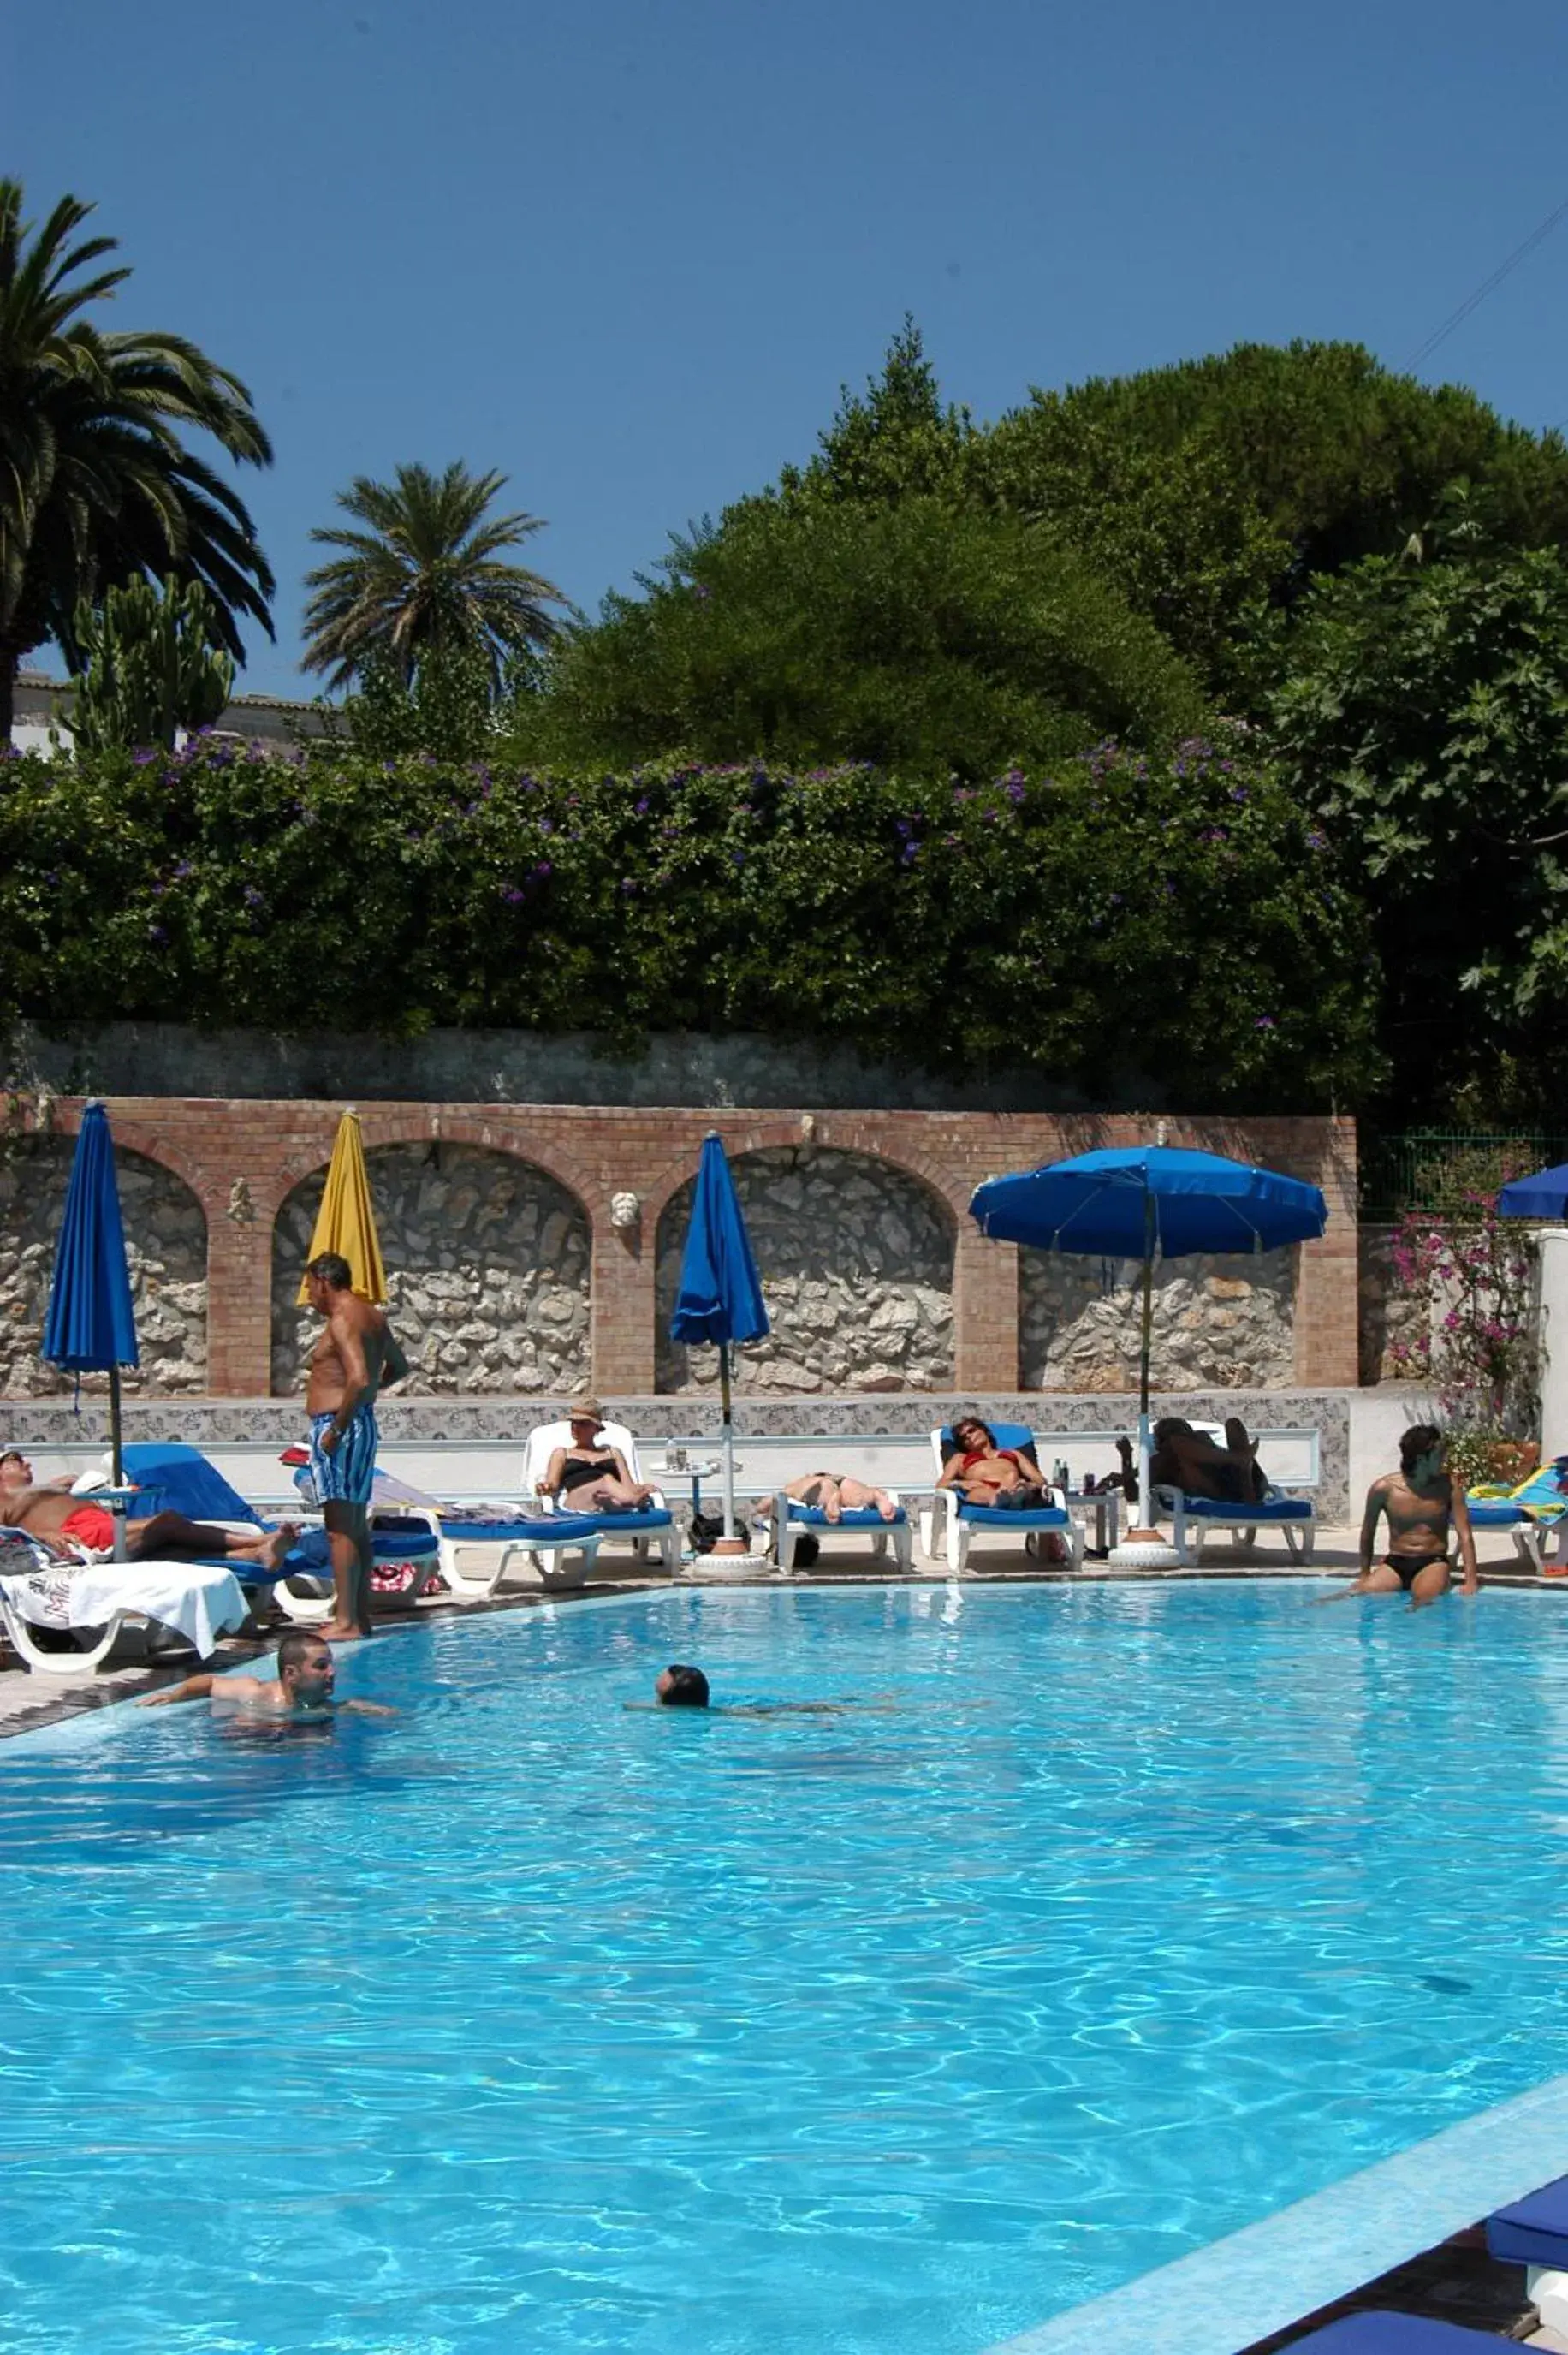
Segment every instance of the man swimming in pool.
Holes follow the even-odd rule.
[[[208,1698],[214,1707],[302,1720],[323,1719],[336,1710],[379,1716],[396,1714],[390,1708],[357,1699],[335,1704],[335,1665],[329,1646],[314,1631],[295,1629],[284,1635],[277,1649],[277,1675],[272,1678],[199,1673],[186,1678],[179,1684],[149,1696],[139,1704],[146,1708]]]
[[[1374,1482],[1368,1492],[1360,1538],[1360,1571],[1349,1593],[1408,1592],[1413,1609],[1431,1604],[1447,1591],[1452,1581],[1451,1543],[1456,1543],[1463,1572],[1460,1592],[1473,1596],[1479,1589],[1477,1558],[1463,1483],[1445,1469],[1444,1436],[1434,1425],[1415,1425],[1406,1430],[1400,1442],[1401,1469]],[[1380,1518],[1388,1522],[1388,1550],[1381,1561],[1373,1560]]]
[[[654,1687],[656,1705],[661,1708],[685,1708],[707,1710],[710,1709],[710,1688],[705,1672],[692,1664],[674,1663],[660,1672]],[[721,1703],[713,1713],[731,1717],[770,1717],[789,1714],[841,1714],[856,1704],[840,1702]],[[646,1708],[645,1703],[625,1703],[622,1706],[633,1710]]]

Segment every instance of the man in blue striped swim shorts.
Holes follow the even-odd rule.
[[[311,1305],[327,1320],[311,1358],[306,1404],[311,1424],[311,1469],[325,1525],[335,1584],[334,1617],[320,1632],[325,1640],[347,1640],[370,1634],[372,1552],[369,1510],[379,1435],[374,1407],[383,1386],[403,1380],[410,1369],[383,1311],[353,1293],[351,1268],[340,1253],[322,1252],[304,1270]]]

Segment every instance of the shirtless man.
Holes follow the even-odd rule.
[[[311,1423],[311,1471],[327,1529],[336,1598],[333,1617],[321,1630],[322,1637],[344,1642],[370,1635],[372,1553],[369,1509],[379,1435],[374,1407],[382,1387],[405,1380],[410,1369],[382,1310],[354,1295],[349,1263],[338,1253],[322,1252],[309,1263],[304,1272],[311,1305],[327,1321],[311,1358],[306,1404]]]
[[[0,1525],[22,1529],[60,1557],[70,1559],[70,1540],[101,1553],[112,1550],[114,1540],[114,1516],[93,1497],[80,1497],[71,1492],[69,1476],[50,1484],[32,1486],[32,1467],[17,1450],[0,1457]],[[127,1527],[126,1556],[129,1561],[216,1559],[248,1561],[274,1570],[299,1535],[297,1525],[289,1522],[263,1538],[241,1538],[216,1524],[200,1524],[176,1511],[164,1511]]]
[[[1477,1558],[1463,1483],[1445,1470],[1443,1434],[1433,1425],[1415,1425],[1405,1431],[1400,1443],[1401,1470],[1373,1483],[1368,1493],[1360,1539],[1360,1573],[1348,1593],[1409,1592],[1413,1609],[1434,1603],[1451,1584],[1450,1525],[1457,1543],[1463,1572],[1460,1592],[1472,1596],[1478,1591]],[[1389,1539],[1387,1554],[1374,1563],[1376,1534],[1380,1518],[1387,1520]]]
[[[786,1485],[784,1494],[795,1501],[821,1508],[828,1523],[838,1523],[844,1511],[874,1508],[884,1521],[891,1522],[896,1518],[898,1508],[889,1492],[848,1476],[819,1472],[798,1477]]]
[[[159,1706],[207,1698],[217,1707],[304,1720],[324,1718],[334,1710],[335,1666],[330,1650],[317,1631],[293,1630],[283,1636],[277,1651],[277,1675],[272,1678],[199,1673],[143,1700],[141,1707]],[[383,1717],[396,1713],[383,1705],[351,1699],[337,1705],[342,1710]]]
[[[1256,1461],[1256,1446],[1241,1418],[1232,1417],[1224,1424],[1225,1443],[1222,1446],[1196,1431],[1189,1423],[1179,1418],[1164,1418],[1155,1423],[1150,1465],[1151,1486],[1177,1487],[1187,1494],[1238,1504],[1262,1500],[1268,1494],[1267,1483]]]

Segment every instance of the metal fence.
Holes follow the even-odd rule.
[[[1362,1138],[1360,1160],[1360,1216],[1373,1221],[1396,1219],[1405,1209],[1441,1215],[1460,1213],[1474,1194],[1493,1195],[1511,1178],[1568,1160],[1568,1135],[1539,1132],[1443,1132],[1432,1130]]]

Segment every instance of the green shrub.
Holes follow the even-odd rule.
[[[627,1048],[650,1029],[755,1030],[976,1073],[1030,1066],[1102,1103],[1135,1085],[1196,1107],[1300,1108],[1353,1096],[1376,1076],[1370,1042],[1376,984],[1358,904],[1329,878],[1308,823],[1262,770],[1195,743],[1157,762],[1105,745],[1045,776],[1015,771],[983,785],[911,783],[870,769],[658,768],[624,777],[549,777],[325,752],[291,763],[199,741],[177,756],[13,761],[0,807],[0,1002],[47,1025],[131,1018],[410,1035],[433,1024],[599,1031]]]

